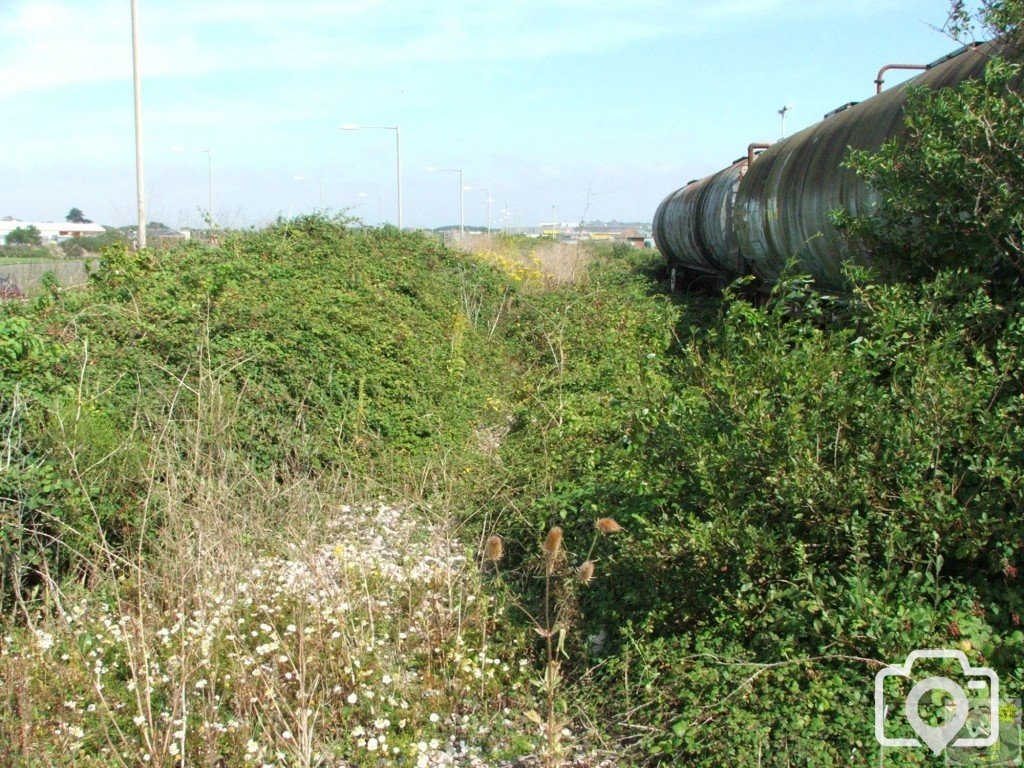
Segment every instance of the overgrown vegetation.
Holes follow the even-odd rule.
[[[4,306],[0,318],[2,629],[0,647],[0,762],[90,765],[467,765],[524,761],[593,765],[607,755],[615,764],[900,766],[940,764],[926,751],[880,749],[874,734],[873,682],[877,670],[919,648],[956,648],[999,673],[1007,701],[1020,696],[1024,674],[1024,302],[1014,264],[1021,226],[1014,195],[1024,184],[1021,164],[998,146],[975,163],[964,150],[972,126],[1000,126],[1019,105],[1002,78],[1017,65],[998,63],[987,82],[915,100],[909,141],[853,161],[887,201],[883,217],[855,227],[880,257],[899,251],[927,267],[913,279],[877,285],[854,273],[847,296],[824,295],[800,275],[789,275],[759,302],[739,283],[720,297],[666,295],[658,255],[612,246],[554,254],[522,238],[497,238],[473,256],[394,229],[358,230],[315,216],[228,237],[217,247],[188,242],[158,255],[110,247],[88,291]],[[1004,742],[985,759],[1012,757],[1020,711],[1005,708]],[[991,4],[983,19],[1011,30],[1016,4]],[[973,215],[945,216],[969,199],[980,201]]]
[[[62,253],[68,258],[80,258],[100,253],[105,247],[118,244],[130,244],[129,238],[125,232],[117,229],[108,229],[100,235],[75,237],[64,241],[59,244]]]
[[[91,292],[80,296],[44,297],[32,305],[8,307],[4,338],[4,389],[10,435],[20,435],[3,479],[3,494],[17,509],[21,526],[48,549],[86,551],[101,540],[116,544],[146,533],[134,509],[147,456],[147,439],[180,419],[196,422],[215,406],[219,430],[208,447],[236,451],[256,470],[273,474],[280,483],[329,470],[373,478],[384,487],[469,440],[498,373],[484,365],[481,337],[492,333],[488,324],[500,308],[502,277],[481,265],[458,258],[427,241],[388,230],[369,234],[312,218],[229,239],[221,248],[186,244],[160,260],[119,247],[107,251]],[[199,383],[211,377],[216,381],[216,403],[203,400]],[[7,577],[17,584],[21,573],[16,568]]]
[[[531,511],[534,527],[556,514],[568,531],[581,530],[597,510],[612,510],[626,530],[581,604],[589,635],[608,637],[600,677],[607,722],[625,722],[620,735],[637,739],[678,765],[766,764],[875,765],[880,757],[873,735],[873,676],[880,666],[921,647],[970,647],[972,660],[996,666],[1009,690],[1018,689],[1024,672],[1019,571],[1024,565],[1021,440],[1022,342],[1021,304],[997,306],[975,278],[955,272],[923,286],[864,287],[842,302],[820,296],[799,279],[781,284],[763,308],[732,294],[707,328],[682,325],[677,346],[661,328],[644,328],[659,303],[635,293],[594,294],[566,308],[557,321],[558,342],[538,338],[535,349],[548,379],[505,443],[523,462],[510,485],[533,494],[516,505]],[[911,764],[919,756],[893,753],[886,765]],[[617,273],[591,280],[596,290]],[[608,344],[595,330],[609,327]]]
[[[28,263],[44,261],[51,261],[59,256],[60,252],[47,245],[11,245],[9,246],[0,246],[0,263],[6,264],[17,263]]]
[[[189,243],[159,256],[109,248],[89,290],[5,306],[0,328],[5,435],[2,486],[2,595],[6,635],[0,648],[0,677],[9,682],[0,707],[0,762],[124,765],[212,762],[308,765],[377,759],[421,766],[471,762],[484,753],[528,754],[541,742],[519,723],[534,659],[522,636],[504,621],[505,606],[484,592],[444,496],[470,468],[456,457],[469,452],[481,466],[489,460],[477,450],[503,385],[501,351],[496,325],[516,281],[481,262],[446,250],[424,238],[392,230],[360,231],[315,216],[228,238],[219,248]]]
[[[1017,2],[986,2],[975,16],[956,1],[950,21],[951,32],[965,42],[973,42],[974,31],[999,42],[982,80],[968,80],[957,87],[933,91],[918,89],[909,95],[905,135],[886,144],[879,153],[852,152],[848,163],[880,193],[879,215],[849,224],[850,228],[892,274],[931,276],[941,270],[969,266],[973,272],[990,275],[997,283],[1018,282],[1024,274],[1024,192],[1021,188],[1021,158],[1024,151],[1024,98],[1021,93],[1024,71],[1020,58],[1022,6]]]

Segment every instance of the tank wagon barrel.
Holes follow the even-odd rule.
[[[874,151],[904,131],[904,111],[910,87],[942,89],[982,75],[991,56],[1000,50],[996,43],[964,48],[928,66],[922,74],[894,88],[828,114],[824,120],[773,144],[754,159],[753,153],[721,171],[675,191],[662,202],[655,214],[653,228],[657,246],[675,268],[724,283],[750,272],[767,281],[774,281],[789,259],[795,259],[801,271],[811,274],[820,286],[833,289],[841,283],[842,263],[858,260],[858,256],[830,221],[832,211],[843,210],[854,216],[870,214],[878,205],[877,195],[851,170],[841,166],[851,149]]]
[[[659,246],[667,245],[671,252],[685,255],[685,266],[696,273],[713,278],[723,275],[739,275],[745,271],[732,222],[733,206],[740,180],[747,167],[747,159],[743,158],[730,167],[703,179],[694,181],[671,195],[663,201],[654,220],[654,237]]]

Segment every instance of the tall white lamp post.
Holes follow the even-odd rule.
[[[396,139],[396,168],[397,190],[397,225],[400,231],[403,227],[402,188],[401,157],[400,126],[365,126],[349,124],[343,124],[339,128],[344,131],[351,131],[367,129],[394,130]]]
[[[134,109],[136,148],[137,215],[138,219],[137,248],[146,248],[146,217],[144,187],[141,88],[141,78],[139,62],[139,51],[140,45],[137,0],[131,0],[131,15]]]
[[[216,227],[215,223],[214,208],[213,178],[212,171],[212,149],[206,149],[179,147],[172,147],[170,151],[179,152],[189,152],[206,153],[208,156],[208,190],[209,208],[208,213],[210,221],[210,228],[215,231]]]
[[[462,169],[441,168],[433,167],[429,167],[425,169],[430,172],[451,172],[459,174],[459,195],[460,217],[460,239],[464,237],[464,196],[463,173]]]
[[[491,232],[491,205],[492,199],[490,193],[490,188],[485,188],[484,190],[486,197],[486,231],[489,236]]]

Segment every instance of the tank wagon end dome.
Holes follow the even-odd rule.
[[[660,205],[655,215],[653,230],[659,250],[675,265],[692,271],[727,280],[743,275],[746,271],[732,227],[733,205],[740,180],[747,167],[747,158],[744,157],[729,167],[707,177],[693,182],[669,195]]]

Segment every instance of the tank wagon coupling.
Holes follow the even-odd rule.
[[[988,60],[1004,51],[1004,45],[992,42],[960,49],[924,67],[924,72],[893,88],[880,92],[861,102],[852,102],[830,112],[822,121],[770,145],[752,145],[745,156],[719,172],[692,182],[665,197],[654,216],[653,229],[656,245],[685,283],[699,282],[721,286],[750,273],[773,283],[790,260],[795,260],[800,271],[812,275],[820,288],[833,289],[841,286],[843,263],[868,263],[865,255],[856,251],[831,223],[831,214],[838,210],[859,218],[877,210],[878,196],[851,170],[842,166],[851,149],[877,151],[885,142],[904,135],[904,109],[910,88],[943,89],[983,76]],[[917,65],[889,65],[878,74],[876,85],[887,70]]]

